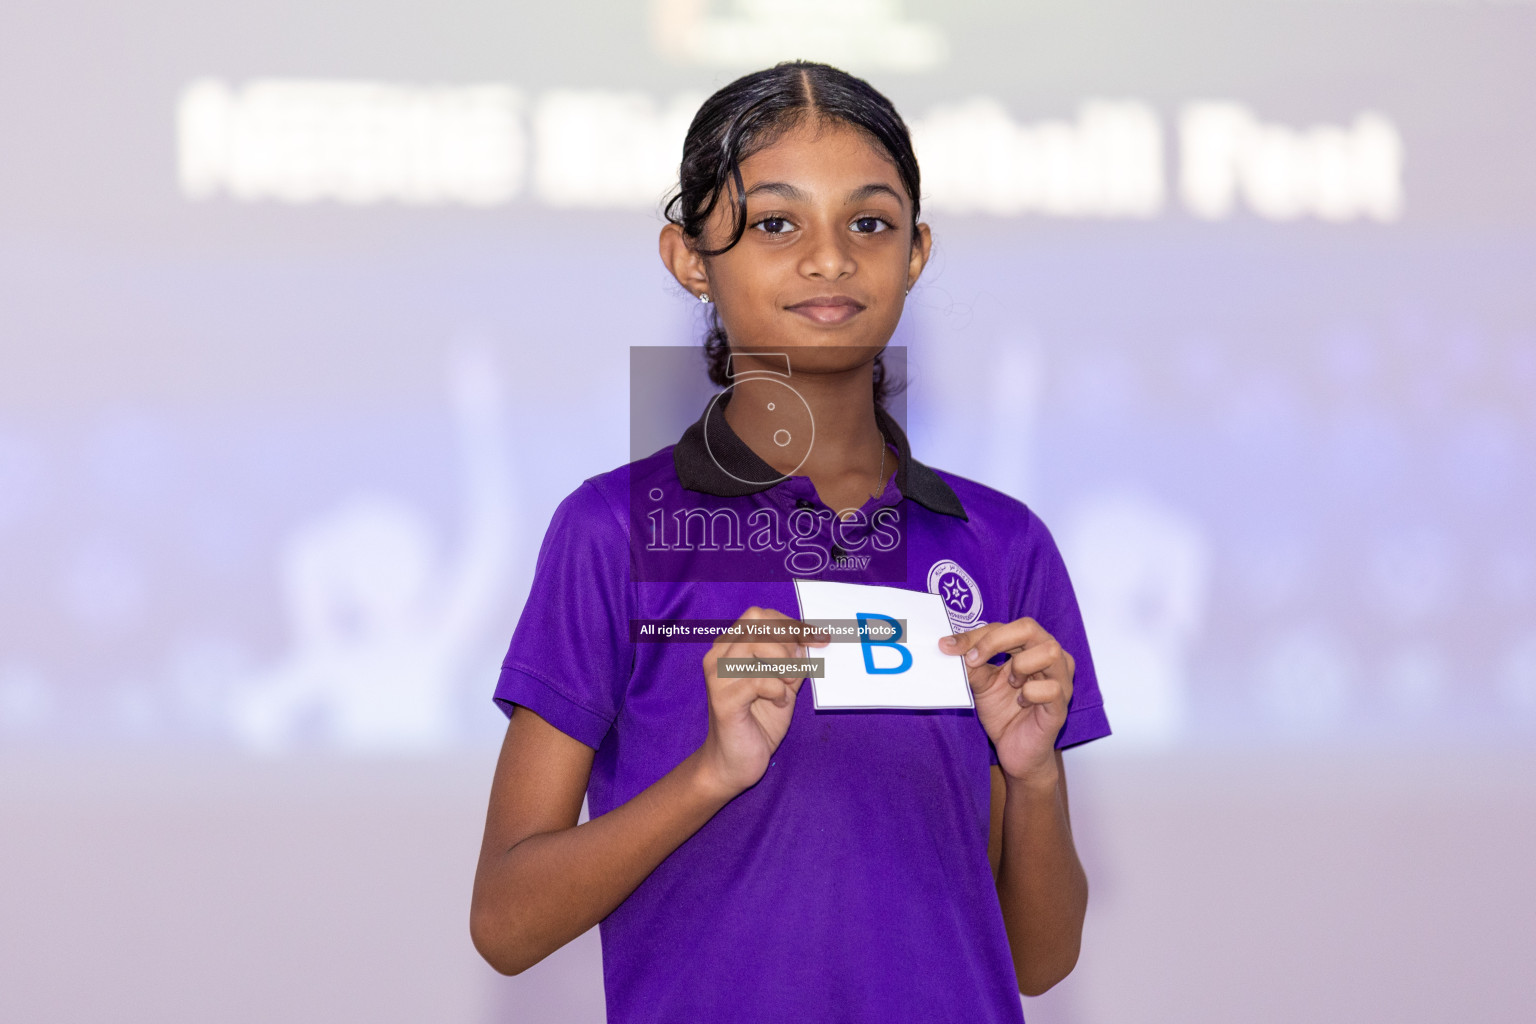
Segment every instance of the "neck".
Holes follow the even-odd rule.
[[[877,424],[873,394],[873,355],[870,360],[848,370],[795,373],[787,378],[769,375],[751,376],[738,382],[724,414],[733,431],[764,461],[781,473],[809,477],[823,501],[835,509],[860,506],[885,483],[877,478],[894,470],[894,460],[885,457],[885,441]]]

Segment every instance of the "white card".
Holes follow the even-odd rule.
[[[807,649],[807,655],[824,659],[824,677],[810,679],[816,709],[919,709],[975,707],[963,660],[959,656],[943,653],[937,645],[941,637],[954,633],[939,595],[893,587],[799,579],[795,583],[802,619],[879,622],[883,618],[905,622],[905,633],[892,641],[835,640],[823,647]]]

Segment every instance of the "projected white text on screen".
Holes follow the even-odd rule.
[[[418,85],[360,81],[257,79],[236,87],[211,77],[185,87],[177,104],[178,174],[183,195],[197,201],[223,196],[245,202],[500,206],[523,198],[551,208],[655,210],[673,185],[684,134],[703,96],[686,92],[663,100],[637,90],[550,90],[530,99],[510,84]],[[925,175],[924,205],[931,210],[999,217],[1033,214],[1059,218],[1148,219],[1168,211],[1165,121],[1153,105],[1134,98],[1084,100],[1073,117],[1021,123],[995,98],[977,97],[931,108],[910,123]],[[1204,220],[1220,220],[1245,212],[1266,220],[1397,221],[1403,214],[1405,145],[1393,121],[1379,112],[1360,111],[1347,123],[1295,127],[1263,121],[1245,104],[1202,100],[1184,106],[1177,121],[1174,176],[1184,211]]]

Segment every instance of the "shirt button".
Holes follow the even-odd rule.
[[[796,500],[796,507],[800,509],[809,509],[813,507],[813,503],[806,499],[802,498]]]
[[[831,548],[831,556],[834,561],[839,561],[843,559],[846,553],[839,545],[833,544]]]

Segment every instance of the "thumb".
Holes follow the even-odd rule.
[[[1008,662],[1001,665],[982,664],[968,669],[967,675],[974,693],[979,696],[1000,688],[1011,696],[1013,692],[1009,687],[1002,685],[1005,681],[1005,674],[1011,669]]]

